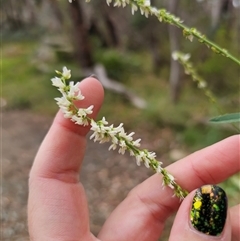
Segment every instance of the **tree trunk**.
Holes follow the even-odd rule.
[[[120,43],[120,39],[117,26],[116,25],[116,17],[115,12],[112,11],[116,10],[111,8],[105,4],[104,4],[100,1],[94,1],[91,5],[91,33],[95,34],[98,39],[100,40],[103,47],[119,47]],[[97,13],[96,9],[98,9]]]
[[[181,67],[179,63],[171,58],[170,73],[170,79],[169,77],[170,86],[171,98],[174,103],[178,101],[180,93],[181,82],[180,81],[181,71]],[[180,45],[179,40],[179,32],[177,28],[175,26],[169,25],[170,48],[171,54],[175,51],[179,50]],[[171,13],[177,15],[177,8],[178,10],[179,1],[177,0],[169,0],[168,3],[168,8]]]
[[[102,10],[104,20],[105,24],[108,34],[110,41],[110,46],[117,47],[119,44],[119,39],[115,25],[110,15],[110,10],[108,6],[104,5],[103,9]],[[102,6],[102,3],[101,4]]]
[[[83,10],[78,0],[76,0],[69,4],[70,8],[70,12],[73,23],[74,38],[75,44],[76,57],[78,61],[82,67],[83,68],[87,69],[93,66],[93,62],[90,43],[87,25],[84,17],[83,14]]]

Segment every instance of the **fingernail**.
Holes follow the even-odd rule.
[[[92,74],[88,77],[92,77],[98,80],[99,80],[97,76],[94,74]]]
[[[190,214],[190,219],[192,224],[195,229],[203,233],[208,235],[217,236],[221,234],[224,228],[225,223],[227,214],[227,198],[226,194],[224,190],[218,186],[212,185],[205,185],[197,190],[193,199],[192,208]]]

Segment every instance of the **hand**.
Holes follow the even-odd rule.
[[[167,167],[168,171],[175,177],[181,186],[191,192],[181,204],[177,198],[172,197],[173,193],[169,187],[162,188],[162,177],[157,173],[133,189],[122,203],[118,206],[105,223],[97,238],[92,235],[89,228],[88,206],[83,186],[79,181],[79,173],[85,151],[86,141],[85,137],[88,132],[89,128],[76,125],[63,117],[60,111],[56,117],[37,154],[29,177],[29,201],[28,205],[29,227],[30,236],[32,241],[94,241],[98,240],[105,241],[157,241],[161,234],[166,220],[174,211],[178,210],[171,232],[169,240],[174,241],[192,240],[196,241],[209,240],[234,241],[240,239],[239,222],[239,205],[229,209],[224,229],[221,235],[216,237],[202,233],[193,228],[189,220],[195,189],[205,184],[217,184],[240,170],[239,159],[239,136],[234,136],[220,142],[195,153]],[[76,104],[80,107],[87,107],[93,103],[95,112],[90,117],[95,117],[102,104],[104,94],[101,84],[95,79],[90,77],[79,84],[85,99]]]

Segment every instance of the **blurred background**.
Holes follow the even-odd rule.
[[[139,13],[132,16],[130,7],[122,8],[108,7],[104,0],[93,0],[89,4],[79,0],[69,4],[67,0],[2,0],[0,4],[1,24],[1,143],[2,174],[1,193],[2,198],[1,233],[3,240],[28,240],[26,208],[28,191],[27,180],[34,156],[58,109],[53,98],[59,96],[57,90],[51,86],[50,79],[55,76],[54,69],[61,70],[64,65],[72,70],[72,79],[76,82],[91,74],[96,74],[105,87],[105,100],[98,118],[105,116],[109,122],[117,125],[122,121],[128,133],[134,130],[136,138],[142,138],[142,147],[156,152],[160,161],[167,165],[191,153],[237,133],[231,125],[217,125],[209,124],[209,119],[220,114],[218,106],[225,113],[240,111],[239,86],[240,69],[238,65],[226,58],[215,54],[196,40],[192,42],[185,39],[178,28],[160,22],[153,17],[146,18]],[[88,196],[92,232],[97,235],[101,226],[110,213],[132,188],[150,176],[152,172],[144,167],[137,167],[134,160],[127,156],[120,156],[116,153],[107,151],[109,145],[100,145],[89,141],[81,177]],[[240,0],[198,0],[193,1],[161,0],[151,0],[152,5],[161,8],[165,8],[181,18],[188,27],[195,27],[211,39],[240,58]],[[212,104],[204,94],[184,71],[182,67],[171,59],[171,53],[175,50],[180,50],[186,53],[191,53],[191,59],[199,73],[206,81],[209,89],[215,96],[217,105]],[[221,184],[230,196],[230,206],[240,202],[240,178],[238,174]],[[160,240],[167,240],[173,216],[167,224],[163,236]]]

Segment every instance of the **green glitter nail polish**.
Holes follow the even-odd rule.
[[[225,224],[227,213],[227,198],[226,194],[223,189],[217,186],[213,185],[205,185],[198,189],[193,199],[192,208],[190,214],[190,219],[192,224],[195,229],[205,234],[211,235],[215,236],[220,235],[223,230]]]

